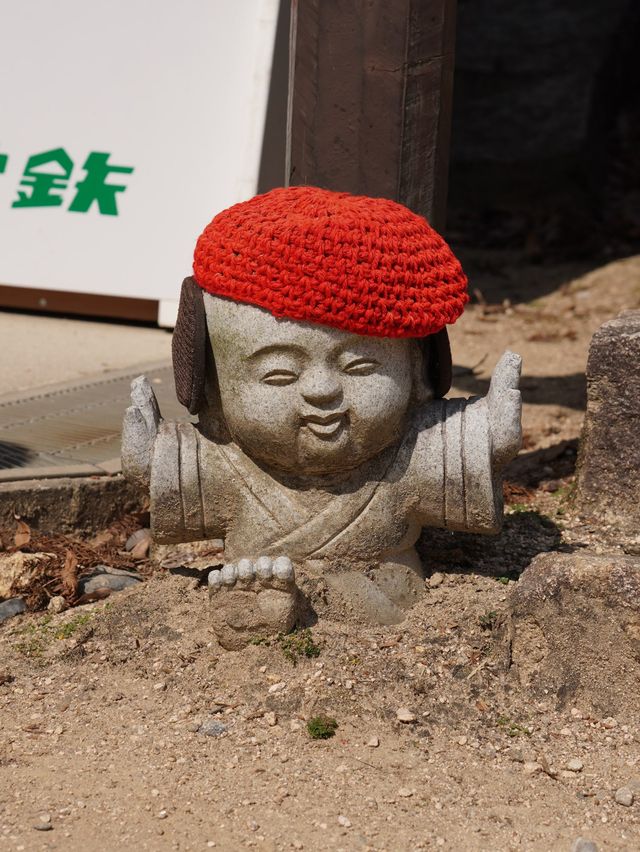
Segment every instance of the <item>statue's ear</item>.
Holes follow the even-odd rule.
[[[446,326],[441,331],[419,339],[420,348],[423,354],[423,361],[425,365],[425,378],[432,391],[434,399],[443,398],[450,389],[452,381],[452,358]]]
[[[189,411],[193,415],[197,414],[204,401],[206,358],[208,337],[203,292],[191,276],[183,280],[177,318],[172,340],[172,352],[175,386],[178,399]]]

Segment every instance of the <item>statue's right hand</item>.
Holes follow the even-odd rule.
[[[131,397],[132,405],[126,409],[123,423],[121,455],[123,472],[126,477],[148,487],[149,483],[153,448],[159,425],[162,419],[155,394],[146,376],[139,376],[131,383]]]

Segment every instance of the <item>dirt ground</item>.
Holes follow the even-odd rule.
[[[153,562],[141,563],[149,579],[140,586],[56,615],[42,612],[18,616],[0,627],[0,850],[300,849],[311,850],[570,850],[579,836],[607,851],[640,849],[640,706],[603,707],[594,696],[578,695],[564,705],[556,695],[524,692],[509,667],[504,622],[510,588],[534,555],[569,543],[597,549],[621,548],[614,532],[576,515],[571,504],[573,473],[585,399],[584,369],[590,336],[600,323],[624,309],[640,307],[640,256],[584,273],[575,267],[511,266],[479,253],[468,261],[478,296],[451,334],[458,394],[485,393],[493,364],[506,347],[523,354],[524,449],[507,471],[505,531],[498,539],[426,532],[420,544],[429,576],[423,596],[402,625],[375,627],[341,621],[321,609],[309,632],[227,653],[218,646],[211,628],[206,590],[195,568],[151,571]],[[306,724],[317,715],[334,718],[338,725],[332,738],[312,739]],[[615,802],[616,789],[627,786],[636,792],[631,807]],[[513,294],[510,304],[496,301],[500,286]],[[111,533],[120,549],[128,528]]]

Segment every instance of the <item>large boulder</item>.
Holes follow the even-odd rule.
[[[619,554],[597,555],[589,552],[569,553],[554,552],[538,555],[521,575],[509,597],[509,625],[512,669],[522,686],[539,695],[554,695],[559,706],[579,706],[603,715],[639,714],[638,697],[640,693],[640,559]]]

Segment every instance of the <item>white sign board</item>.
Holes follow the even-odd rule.
[[[195,239],[217,211],[253,195],[256,190],[278,5],[278,0],[182,0],[178,3],[153,0],[23,0],[5,6],[0,29],[0,232],[0,284],[85,293],[161,300],[161,322],[171,324],[183,276],[190,274]]]

